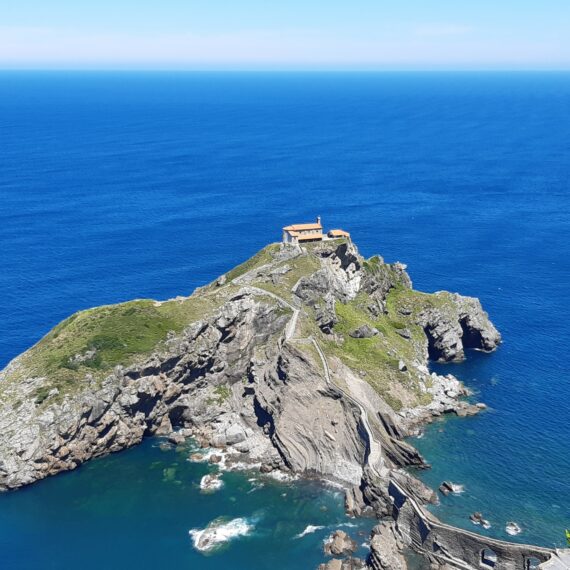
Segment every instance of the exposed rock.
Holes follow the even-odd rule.
[[[208,474],[203,476],[200,483],[200,489],[205,492],[212,492],[217,490],[221,488],[222,482],[219,474]]]
[[[361,323],[392,309],[386,298],[394,292],[414,295],[404,264],[387,264],[379,257],[364,260],[352,243],[324,242],[303,249],[297,246],[271,246],[253,259],[189,297],[154,303],[155,308],[168,303],[189,321],[178,331],[170,331],[146,353],[129,357],[108,369],[97,370],[85,364],[104,357],[89,344],[70,353],[72,368],[62,372],[77,375],[73,383],[60,382],[56,372],[29,367],[38,345],[9,364],[0,374],[0,489],[16,488],[55,473],[73,469],[87,460],[138,444],[146,435],[171,434],[170,442],[177,444],[193,433],[201,447],[213,446],[225,450],[226,456],[245,454],[265,470],[285,467],[294,472],[325,476],[357,486],[350,499],[354,513],[372,504],[379,512],[389,509],[384,484],[363,479],[372,436],[382,444],[382,457],[377,456],[378,467],[388,470],[403,465],[425,465],[420,455],[402,439],[417,424],[441,413],[469,414],[480,407],[457,403],[464,393],[456,378],[431,375],[427,371],[428,344],[435,346],[446,359],[459,355],[464,348],[493,349],[501,339],[476,300],[457,296],[445,297],[449,311],[407,309],[415,298],[405,298],[397,315],[389,314],[396,332],[410,341],[405,361],[388,333],[380,339],[370,323],[358,328],[360,338],[373,338],[387,344],[382,349],[398,366],[379,370],[340,359],[344,337],[337,329],[337,303],[353,303],[352,310],[363,310]],[[383,375],[379,379],[402,410],[396,415],[381,394],[374,391],[375,374]],[[296,341],[286,341],[285,330],[293,314],[298,318]],[[335,343],[322,358],[312,341],[318,336],[319,343]],[[373,436],[364,428],[361,405],[366,408]],[[185,309],[188,299],[200,300],[199,309]],[[48,335],[39,345],[48,347],[56,335]],[[73,317],[58,327],[58,335],[74,321]],[[428,404],[417,407],[419,391]],[[402,384],[402,371],[410,378]],[[301,276],[293,286],[292,275]],[[204,457],[192,454],[193,461]]]
[[[350,516],[360,517],[363,511],[366,506],[366,503],[360,486],[355,485],[345,490],[345,509],[346,513]]]
[[[405,547],[397,535],[394,522],[386,522],[378,525],[373,529],[369,557],[367,561],[368,567],[374,570],[407,570],[407,564],[402,552]]]
[[[343,570],[342,565],[342,560],[338,559],[334,559],[319,565],[318,570]]]
[[[337,559],[328,560],[329,561],[318,566],[318,570],[365,570],[366,566],[365,562],[358,558],[351,557],[343,560]]]
[[[380,334],[377,328],[371,327],[367,325],[363,325],[350,333],[350,336],[354,338],[370,338],[374,336]]]
[[[519,534],[522,532],[522,528],[515,522],[512,522],[512,521],[507,523],[505,527],[505,531],[510,535],[514,536]]]
[[[322,303],[318,303],[315,307],[315,318],[318,325],[323,332],[327,334],[331,334],[333,330],[334,325],[338,323],[338,318],[336,314],[335,303],[335,298],[331,293],[327,293],[324,297]]]
[[[417,321],[424,329],[428,338],[430,357],[435,360],[446,361],[459,361],[465,358],[465,349],[470,348],[486,351],[494,350],[501,343],[501,337],[482,308],[479,300],[454,294],[448,297],[453,301],[440,308],[431,308],[424,311],[419,315]],[[440,297],[445,295],[439,292]]]
[[[232,445],[243,442],[246,438],[245,432],[241,425],[237,424],[234,424],[228,428],[225,433],[227,445]]]
[[[474,512],[476,513],[471,514],[469,518],[470,518],[471,522],[476,525],[480,525],[484,528],[490,528],[490,524],[488,520],[484,519],[482,514],[479,512]]]
[[[168,441],[173,444],[177,445],[185,443],[186,439],[182,434],[175,432],[168,437]]]
[[[358,546],[356,542],[345,532],[341,530],[336,530],[326,540],[323,548],[326,555],[333,556],[348,555],[356,551]]]

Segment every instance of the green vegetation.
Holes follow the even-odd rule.
[[[165,341],[170,331],[179,332],[189,324],[211,312],[220,302],[212,295],[189,298],[158,303],[151,300],[140,300],[96,308],[76,313],[58,325],[33,347],[22,356],[20,365],[12,375],[47,376],[48,382],[35,393],[36,402],[41,403],[47,398],[50,390],[55,387],[69,392],[85,374],[91,374],[95,379],[104,377],[117,364],[127,365],[134,362],[138,357],[149,353]]]
[[[230,282],[255,268],[260,267],[271,262],[273,259],[273,254],[279,250],[279,244],[270,244],[261,250],[249,259],[226,273],[226,278],[228,282]]]
[[[414,320],[417,315],[423,311],[432,308],[438,309],[444,311],[455,311],[456,307],[451,294],[447,292],[441,292],[430,294],[417,291],[399,286],[391,290],[388,295],[386,301],[386,307],[391,318],[398,320],[404,319],[409,320]],[[403,315],[401,311],[405,313],[409,313],[409,316]]]
[[[230,388],[226,385],[221,385],[216,387],[214,391],[217,396],[217,403],[220,405],[229,399],[231,395]]]
[[[255,286],[273,293],[289,301],[293,298],[292,288],[302,277],[309,276],[320,268],[319,262],[313,255],[302,255],[290,260],[284,261],[274,266],[274,270],[286,266],[290,267],[289,271],[278,277],[277,283],[263,278],[253,282]]]
[[[393,409],[400,410],[403,402],[398,398],[398,386],[413,394],[418,402],[426,399],[425,395],[420,392],[417,380],[412,372],[399,372],[399,359],[409,363],[420,356],[422,344],[425,340],[421,328],[398,320],[388,315],[373,317],[367,309],[372,300],[366,293],[361,293],[352,301],[345,304],[337,302],[336,311],[339,321],[334,328],[335,333],[342,336],[344,342],[340,344],[320,334],[320,341],[326,353],[335,356],[357,373],[363,374],[364,379],[382,396]],[[378,329],[379,334],[369,338],[352,338],[349,333],[365,324]],[[408,328],[412,334],[412,338],[409,342],[398,334],[396,329]]]
[[[380,257],[376,255],[363,262],[363,267],[367,272],[372,273],[373,273],[378,270],[382,263]]]
[[[50,391],[57,387],[60,397],[81,387],[82,383],[103,380],[117,365],[130,366],[164,347],[170,335],[179,333],[191,323],[209,316],[240,288],[235,279],[270,263],[268,272],[252,273],[251,285],[292,302],[298,302],[291,289],[301,280],[322,268],[318,250],[347,242],[342,238],[333,242],[305,244],[306,252],[280,262],[276,256],[281,244],[271,244],[243,263],[227,273],[224,286],[215,282],[198,290],[190,297],[161,302],[142,300],[100,307],[76,313],[58,325],[33,347],[21,356],[17,366],[12,367],[6,378],[6,382],[16,382],[27,377],[45,377],[46,381],[33,393],[36,403],[41,404],[50,398]],[[455,306],[450,295],[446,293],[430,295],[410,290],[399,272],[383,262],[382,258],[374,256],[362,263],[368,279],[386,287],[395,284],[386,298],[386,313],[374,317],[369,308],[376,302],[366,293],[362,292],[353,300],[345,304],[336,302],[336,311],[339,321],[334,327],[334,336],[323,334],[316,324],[313,307],[304,305],[296,329],[298,338],[315,337],[329,357],[336,357],[362,377],[397,411],[413,397],[420,404],[430,397],[421,392],[411,362],[422,359],[426,340],[424,331],[415,323],[420,312],[431,307],[450,310]],[[296,346],[322,371],[321,359],[313,344],[300,342]],[[220,405],[231,397],[230,387],[226,384],[215,387],[210,403]],[[365,324],[378,329],[379,334],[370,338],[351,338],[350,333]],[[278,316],[291,315],[291,308],[280,305],[268,295],[262,299],[277,308]],[[405,328],[410,331],[410,340],[405,339],[397,332]],[[399,371],[400,359],[409,366],[407,371]],[[279,331],[269,342],[274,342],[282,335]]]

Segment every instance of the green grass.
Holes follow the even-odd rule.
[[[45,400],[50,389],[54,387],[67,391],[88,374],[100,379],[117,365],[128,365],[142,355],[149,354],[165,340],[170,331],[179,332],[192,322],[198,320],[215,309],[219,301],[212,295],[157,303],[151,300],[138,300],[114,305],[104,306],[76,313],[58,325],[21,357],[21,364],[13,374],[17,376],[46,376],[49,382],[38,390],[36,401],[41,402]],[[90,357],[86,357],[90,350],[94,354]],[[85,360],[78,360],[77,355]]]
[[[229,399],[231,394],[230,389],[227,385],[223,385],[217,386],[214,391],[217,396],[217,401],[219,405],[220,405]]]
[[[408,363],[420,356],[418,346],[413,342],[404,339],[395,331],[407,324],[385,315],[374,317],[365,309],[370,303],[369,295],[361,293],[352,301],[345,304],[337,302],[336,310],[339,321],[334,328],[335,333],[342,335],[344,342],[339,344],[323,335],[319,337],[327,353],[336,356],[346,365],[357,373],[365,372],[364,378],[384,399],[395,410],[401,409],[402,403],[394,394],[393,387],[399,384],[415,397],[418,402],[423,398],[417,380],[413,374],[401,373],[398,367],[400,358]],[[381,334],[367,339],[352,338],[349,333],[365,324],[377,328]],[[416,331],[410,326],[412,334],[424,335],[420,328]]]
[[[269,263],[273,260],[273,256],[279,249],[280,245],[276,243],[277,244],[271,244],[262,249],[249,259],[226,273],[226,278],[229,283],[234,280],[255,268]]]
[[[379,269],[382,264],[382,262],[379,256],[376,255],[363,262],[363,266],[364,270],[370,273],[374,273],[374,272],[379,270]]]
[[[275,285],[272,281],[258,280],[255,281],[253,285],[271,292],[289,301],[292,301],[293,295],[291,291],[295,284],[303,277],[309,276],[320,268],[319,261],[313,255],[307,254],[280,263],[275,265],[275,269],[285,265],[290,266],[290,270],[279,278],[279,283]]]
[[[402,287],[396,287],[389,292],[386,300],[386,304],[389,316],[394,319],[401,321],[413,322],[419,313],[430,308],[435,308],[446,312],[455,311],[456,307],[454,302],[450,293],[444,292],[440,292],[432,294],[420,292]],[[400,313],[400,309],[411,311],[411,315],[404,315]]]

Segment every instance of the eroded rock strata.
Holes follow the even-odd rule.
[[[472,414],[482,408],[462,401],[467,391],[453,375],[441,376],[428,372],[428,359],[449,361],[464,358],[466,348],[492,351],[500,342],[500,336],[477,300],[444,292],[429,294],[414,291],[404,264],[388,264],[378,256],[365,260],[353,244],[342,239],[303,246],[274,244],[193,295],[162,302],[142,300],[80,312],[60,324],[33,347],[10,363],[0,374],[0,490],[13,489],[78,466],[89,459],[133,446],[150,434],[169,434],[176,428],[195,435],[204,444],[223,448],[237,460],[339,480],[348,484],[347,506],[355,515],[373,507],[378,514],[390,514],[389,479],[395,477],[421,500],[431,500],[430,492],[399,468],[424,465],[422,457],[402,439],[435,416],[445,413]],[[377,553],[372,556],[375,569],[401,566],[400,557]],[[391,528],[378,527],[372,543],[396,544]]]

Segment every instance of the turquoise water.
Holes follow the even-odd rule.
[[[157,439],[149,439],[138,447],[105,458],[94,460],[76,471],[43,481],[32,487],[0,496],[0,565],[5,570],[49,568],[189,568],[216,569],[224,567],[235,569],[298,569],[301,560],[304,568],[316,568],[325,558],[322,549],[324,540],[335,528],[343,528],[362,544],[367,540],[374,521],[370,519],[352,520],[343,513],[343,492],[314,482],[300,481],[283,483],[255,472],[223,472],[221,490],[206,494],[199,490],[200,477],[218,468],[188,461],[189,447],[171,448]],[[195,550],[189,533],[190,529],[202,529],[220,515],[230,521],[242,517],[253,529],[246,535],[233,538],[219,549],[204,553]],[[314,532],[298,538],[308,525],[323,526]],[[367,548],[361,548],[358,553],[365,557]]]
[[[517,539],[549,545],[563,543],[563,529],[570,526],[570,383],[568,349],[570,342],[570,113],[570,73],[372,74],[226,74],[0,73],[0,297],[3,301],[0,337],[0,366],[28,347],[62,319],[78,309],[140,297],[166,298],[188,293],[233,267],[270,241],[279,240],[281,226],[321,215],[326,226],[348,228],[365,256],[380,253],[389,261],[406,261],[416,288],[428,291],[446,289],[480,297],[503,335],[504,344],[494,355],[471,355],[465,365],[445,367],[464,379],[492,409],[476,418],[450,421],[431,430],[418,444],[434,468],[421,476],[436,485],[446,478],[465,485],[465,494],[443,500],[437,512],[443,519],[473,528],[466,517],[479,509],[493,525],[489,532],[504,538],[504,522],[514,519],[525,529]],[[6,543],[33,545],[29,537],[43,536],[46,545],[61,539],[51,519],[58,503],[66,504],[63,481],[75,481],[82,500],[93,502],[86,468],[1,499],[0,512],[44,500],[53,507],[36,510],[21,527],[2,517],[0,535]],[[122,519],[121,529],[132,548],[147,549],[157,527],[148,516],[145,532],[129,533],[140,523],[141,510]],[[109,479],[130,459],[125,453],[109,459]],[[176,541],[195,523],[185,520],[171,538]],[[89,517],[73,510],[74,524],[89,526]],[[82,543],[84,555],[97,550],[95,537]],[[127,484],[115,488],[115,497],[130,496]],[[199,524],[222,513],[213,508]],[[19,563],[36,553],[28,547]],[[211,563],[200,555],[193,564]]]

